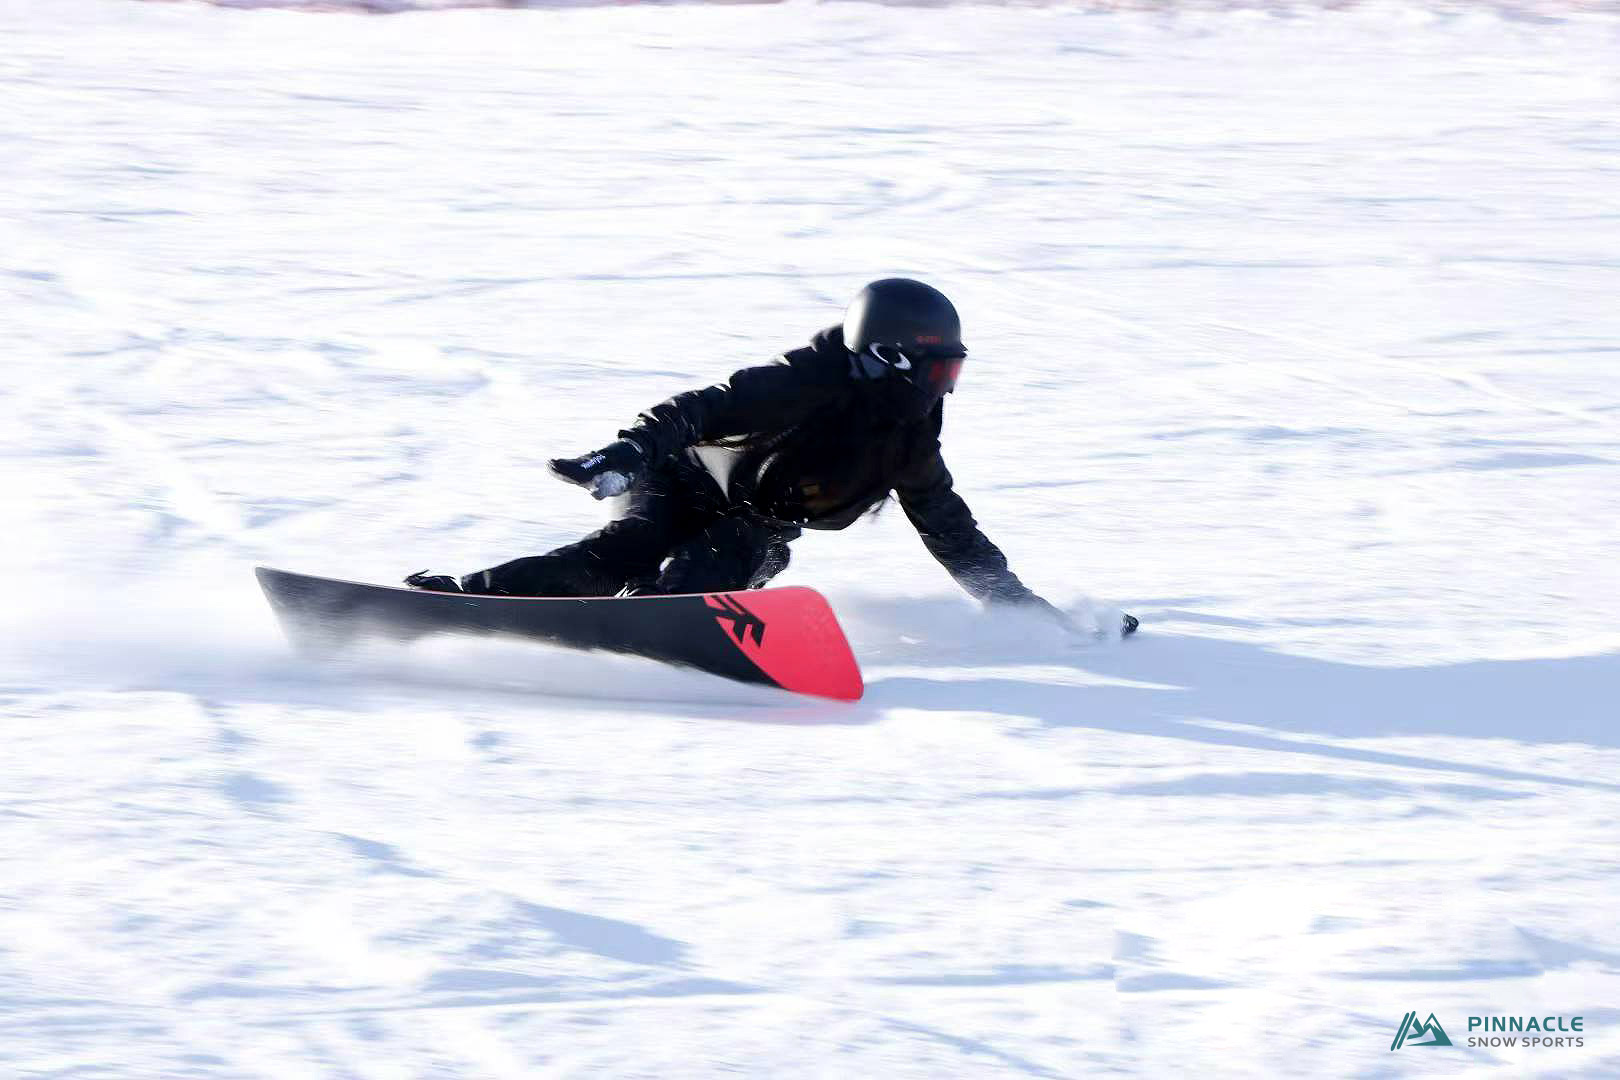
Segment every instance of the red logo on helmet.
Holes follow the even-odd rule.
[[[943,338],[939,335],[917,335],[915,339],[916,343],[920,345],[938,345],[943,343]]]

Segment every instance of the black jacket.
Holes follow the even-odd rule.
[[[817,334],[809,346],[786,352],[777,362],[738,370],[726,383],[680,394],[642,413],[636,425],[620,433],[640,444],[654,465],[692,447],[727,447],[736,455],[728,480],[728,495],[765,518],[809,529],[843,529],[894,492],[930,552],[965,590],[980,600],[1010,603],[1042,603],[1010,570],[1002,552],[980,531],[965,501],[956,493],[939,449],[943,402],[918,422],[898,422],[883,402],[883,383],[856,378],[839,326]]]

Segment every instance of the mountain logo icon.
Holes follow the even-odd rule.
[[[1417,1022],[1417,1012],[1413,1011],[1405,1014],[1390,1048],[1391,1052],[1405,1045],[1416,1047],[1445,1046],[1453,1046],[1453,1044],[1432,1012],[1424,1022]],[[1426,1037],[1426,1041],[1417,1041]]]

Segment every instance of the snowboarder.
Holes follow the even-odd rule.
[[[958,314],[944,294],[918,281],[894,277],[867,284],[850,304],[842,324],[817,333],[808,346],[788,351],[774,363],[741,369],[721,384],[677,395],[646,411],[612,443],[590,454],[550,461],[551,472],[600,499],[629,494],[622,515],[579,542],[462,576],[412,574],[405,583],[420,589],[514,596],[599,596],[712,592],[761,588],[789,564],[789,544],[805,528],[840,531],[893,494],[930,552],[968,593],[986,603],[1039,608],[1068,626],[1070,620],[1018,580],[1000,550],[980,531],[940,455],[943,397],[953,391],[966,354]]]

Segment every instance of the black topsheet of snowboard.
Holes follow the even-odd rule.
[[[291,641],[301,649],[317,654],[335,651],[352,639],[367,636],[406,640],[437,633],[510,634],[576,649],[600,649],[694,667],[742,682],[780,685],[745,654],[740,644],[751,632],[757,642],[763,635],[764,623],[737,602],[696,595],[631,598],[520,598],[441,593],[335,580],[258,567],[255,574]]]

